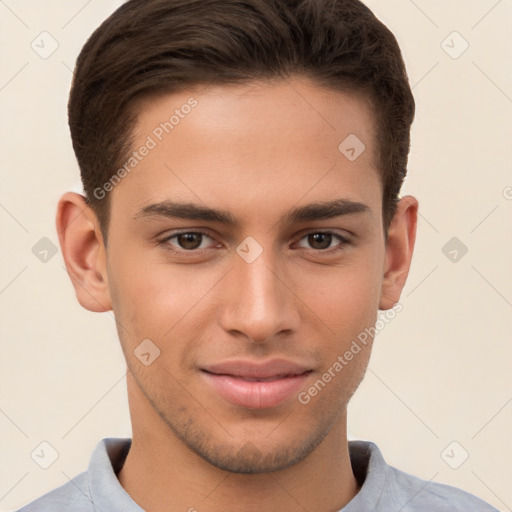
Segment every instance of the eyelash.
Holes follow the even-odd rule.
[[[350,245],[350,241],[345,237],[337,233],[330,231],[310,231],[302,236],[295,244],[311,235],[316,234],[330,235],[339,242],[337,246],[332,247],[328,249],[318,249],[304,248],[306,251],[322,255],[329,255],[333,253],[345,250],[345,246]],[[197,230],[193,231],[183,231],[175,233],[158,242],[158,244],[163,246],[168,251],[174,254],[181,255],[192,254],[190,255],[200,254],[207,249],[190,249],[192,250],[182,249],[176,250],[168,243],[173,239],[185,234],[197,234],[204,236],[213,240],[213,237],[205,231]]]

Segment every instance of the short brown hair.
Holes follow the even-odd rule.
[[[136,121],[135,101],[157,94],[179,92],[196,85],[247,83],[254,80],[284,78],[294,75],[306,77],[323,86],[342,91],[362,93],[372,104],[376,121],[376,144],[383,191],[383,219],[386,233],[395,211],[399,192],[405,177],[410,143],[410,128],[414,117],[415,105],[398,42],[388,28],[359,0],[129,0],[100,25],[87,41],[78,57],[68,107],[70,131],[87,201],[98,217],[106,244],[110,208],[109,195],[99,198],[94,192],[111,178],[132,151],[132,136]]]

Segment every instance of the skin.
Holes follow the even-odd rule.
[[[276,407],[258,409],[235,406],[206,384],[201,367],[235,358],[256,362],[279,357],[306,365],[312,370],[301,390],[308,390],[366,328],[375,324],[378,309],[389,309],[398,301],[408,273],[414,245],[418,202],[411,196],[401,198],[386,241],[382,221],[382,187],[375,161],[374,122],[371,110],[362,97],[325,89],[297,76],[289,80],[233,86],[213,86],[144,100],[139,113],[134,147],[139,147],[158,125],[192,96],[199,104],[111,191],[111,218],[106,249],[97,219],[80,194],[66,193],[58,203],[57,226],[63,255],[80,304],[90,311],[114,311],[120,340],[127,362],[127,384],[133,432],[132,447],[118,476],[120,483],[139,505],[149,511],[220,510],[333,512],[345,506],[360,490],[350,464],[346,431],[346,406],[367,370],[371,341],[306,405],[293,396]],[[136,216],[142,208],[164,201],[185,202],[229,213],[235,224],[152,215]],[[283,216],[292,209],[339,199],[365,204],[365,211],[291,222]],[[367,149],[352,163],[337,148],[350,133],[365,143]],[[144,339],[150,339],[161,350],[160,356],[146,367],[133,353]],[[249,264],[235,250],[250,235],[264,251]],[[173,237],[177,230],[207,233],[208,237]],[[335,236],[307,236],[327,232],[344,237],[345,243]]]

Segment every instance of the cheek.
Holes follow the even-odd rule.
[[[135,343],[143,339],[161,339],[174,325],[176,318],[184,315],[187,304],[185,297],[182,291],[184,283],[180,283],[179,274],[173,275],[169,272],[169,267],[145,262],[143,256],[135,251],[126,251],[130,254],[116,256],[113,251],[112,256],[113,264],[109,273],[109,284],[111,291],[114,312],[117,320],[123,328],[123,339],[127,341],[127,336],[131,339],[130,343]]]
[[[218,280],[217,272],[201,271],[201,279],[198,279],[198,271],[186,266],[173,266],[161,261],[149,261],[144,253],[134,250],[115,259],[116,255],[112,252],[112,272],[108,274],[114,312],[119,325],[118,329],[120,338],[125,348],[133,350],[143,339],[151,339],[163,352],[179,352],[180,344],[187,342],[190,346],[191,341],[184,338],[183,331],[200,332],[205,329],[206,316],[203,310],[208,301],[205,299]]]
[[[370,328],[374,326],[377,316],[380,284],[379,273],[376,267],[361,265],[347,266],[329,273],[317,274],[309,283],[310,294],[306,295],[308,304],[317,318],[311,335],[318,341],[314,349],[321,364],[316,380],[303,390],[298,398],[300,403],[307,406],[306,412],[313,417],[322,417],[327,409],[334,415],[344,410],[360,383],[367,369],[373,343]],[[326,336],[317,336],[323,326],[327,326],[329,330],[322,329]]]
[[[378,266],[370,259],[366,265],[363,256],[359,257],[357,262],[328,269],[327,267],[313,273],[302,272],[300,280],[300,296],[304,301],[325,325],[330,328],[332,334],[339,340],[348,340],[357,335],[367,327],[372,326],[376,319],[380,295],[381,277]]]

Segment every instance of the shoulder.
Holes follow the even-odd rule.
[[[73,512],[95,512],[89,490],[89,481],[87,472],[82,472],[70,481],[35,500],[19,510],[18,512],[61,512],[69,510],[69,504],[73,502]]]
[[[388,466],[387,477],[388,486],[385,492],[403,496],[405,502],[402,506],[406,506],[405,510],[412,512],[428,511],[433,512],[466,512],[470,510],[474,512],[499,512],[495,508],[480,499],[472,494],[461,489],[448,485],[436,482],[428,481],[401,471],[391,466]]]
[[[357,512],[370,509],[379,512],[388,512],[392,510],[402,510],[406,512],[498,512],[496,509],[470,493],[448,485],[425,480],[400,470],[386,463],[377,445],[368,441],[349,441],[349,448],[354,474],[362,486],[360,491],[343,512]]]
[[[105,438],[98,443],[92,453],[87,471],[81,473],[63,485],[51,491],[22,508],[17,512],[69,512],[71,503],[73,512],[93,512],[113,510],[139,510],[119,483],[116,476],[116,472],[123,463],[131,444],[131,438]]]

